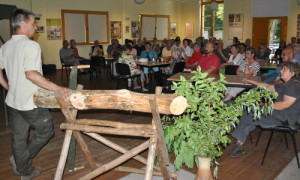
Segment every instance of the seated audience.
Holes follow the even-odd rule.
[[[164,39],[161,44],[160,50],[160,54],[159,52],[158,57],[162,57],[162,53],[163,49],[166,47],[167,42],[168,41]]]
[[[224,46],[223,42],[219,41],[221,42],[218,42],[217,47],[214,52],[219,58],[221,63],[222,64],[227,63],[229,59],[229,55],[227,51],[222,47]]]
[[[71,65],[76,66],[80,64],[79,59],[74,57],[73,54],[73,53],[72,49],[68,48],[68,44],[69,44],[67,40],[64,40],[63,42],[63,46],[60,50],[59,54],[61,59],[64,63],[64,64],[69,65]]]
[[[168,75],[172,75],[173,70],[176,63],[178,63],[181,59],[181,51],[178,49],[174,49],[176,50],[172,51],[172,58],[170,62],[170,65],[166,67],[162,67],[160,68],[164,74]]]
[[[73,53],[73,57],[77,58],[78,59],[79,59],[81,65],[88,65],[90,64],[90,60],[89,60],[85,58],[80,56],[78,50],[76,46],[77,46],[76,41],[73,39],[71,39],[70,42],[70,49],[72,49]]]
[[[192,55],[194,51],[193,50],[190,46],[189,39],[184,39],[183,42],[183,47],[181,49],[181,53],[182,51],[181,56],[182,58],[187,61]]]
[[[160,44],[158,42],[156,36],[155,38],[154,36],[153,41],[151,48],[156,52],[157,56],[159,56],[160,52]]]
[[[156,60],[158,58],[156,52],[152,49],[151,48],[151,44],[150,42],[146,42],[145,45],[145,50],[143,51],[142,52],[140,57],[143,58],[147,58],[149,62],[153,60],[153,59]],[[144,73],[146,78],[146,81],[148,84],[149,80],[148,76],[149,70],[149,68],[148,67],[144,67],[143,70]],[[159,68],[158,67],[154,67],[151,69],[155,72],[159,71]]]
[[[122,54],[119,59],[119,63],[121,63],[128,64],[130,69],[131,75],[136,75],[141,74],[141,87],[143,91],[147,91],[149,90],[145,89],[144,82],[144,77],[143,73],[136,64],[134,59],[132,55],[131,54],[132,47],[130,45],[126,45]],[[133,83],[134,87],[134,89],[139,89],[140,87],[138,86],[137,79],[135,78]]]
[[[274,58],[276,58],[280,61],[278,62],[282,62],[282,60],[281,55],[284,48],[286,48],[286,44],[285,41],[280,41],[279,46],[278,50],[277,48],[274,55]]]
[[[271,115],[265,116],[261,116],[259,120],[253,120],[253,114],[246,111],[245,110],[243,114],[237,127],[233,130],[232,135],[237,141],[236,144],[229,154],[230,157],[237,157],[245,153],[243,146],[249,133],[255,129],[257,125],[272,127],[286,125],[295,126],[298,118],[300,114],[300,87],[299,76],[300,68],[298,63],[290,62],[285,62],[281,71],[281,79],[285,82],[281,84],[271,85],[266,83],[245,79],[244,82],[259,86],[264,87],[271,91],[276,92],[279,94],[276,101],[273,105],[273,111]]]
[[[162,52],[162,57],[169,57],[173,54],[171,54],[172,44],[171,40],[167,40],[166,45],[163,49]]]
[[[251,48],[252,48],[251,45],[251,38],[250,40],[249,38],[245,40],[246,49]]]
[[[133,41],[132,40],[128,40],[126,45],[130,45],[132,47],[131,54],[135,60],[137,57],[137,51],[134,47],[133,49]]]
[[[240,43],[239,45],[240,49],[240,52],[239,52],[243,57],[244,60],[246,56],[245,52],[246,50],[246,45],[244,43]]]
[[[185,72],[189,72],[194,71],[198,64],[198,61],[200,61],[202,57],[202,53],[200,49],[201,47],[201,45],[200,44],[196,42],[194,45],[194,52],[191,57],[190,57],[186,63],[184,70]]]
[[[259,51],[256,55],[255,57],[260,63],[264,63],[269,62],[269,53],[267,53],[267,48],[265,46],[261,46],[259,49]]]
[[[201,71],[204,72],[211,74],[217,74],[220,66],[220,61],[218,57],[213,53],[214,51],[214,44],[210,42],[208,42],[205,49],[206,51],[206,55],[202,56],[202,57],[198,62],[198,66],[202,67],[201,68]]]
[[[255,55],[255,49],[251,48],[250,48],[246,50],[246,58],[244,62],[243,60],[237,71],[237,75],[252,76],[257,76],[258,73],[260,69],[260,65],[258,61],[255,61],[254,57]],[[235,97],[241,92],[245,89],[244,88],[230,87],[229,87],[225,93],[225,98],[224,96],[223,101],[228,101]]]
[[[295,61],[299,63],[300,65],[300,44],[293,44],[292,48],[293,46],[294,56]]]
[[[94,46],[91,47],[91,50],[89,54],[91,56],[96,56],[103,57],[104,55],[103,46],[99,44],[99,41],[97,40],[94,41]]]
[[[280,73],[282,69],[282,66],[280,66],[276,68],[275,72],[274,72],[271,74],[267,76],[262,78],[262,81],[266,83],[272,83],[276,84],[278,83],[282,83],[282,81],[280,79]],[[296,62],[294,58],[293,50],[290,48],[287,48],[283,49],[281,56],[283,63],[290,61],[295,62]]]
[[[137,50],[137,56],[140,57],[143,50],[144,51],[145,50],[145,46],[143,44],[142,40],[140,39],[137,40],[137,45],[133,47]]]
[[[229,53],[231,50],[232,45],[239,45],[240,41],[239,41],[238,37],[233,37],[232,43],[229,44],[226,49]]]
[[[120,45],[118,40],[117,39],[113,39],[112,38],[111,43],[107,48],[107,54],[113,56],[116,61],[122,52],[122,50],[123,50],[121,45]]]
[[[177,50],[176,51],[179,49],[180,51],[181,48],[180,43],[181,45],[181,41],[180,37],[176,37],[175,40],[175,42],[172,46],[171,50],[173,51]]]
[[[240,46],[235,44],[236,45],[232,45],[231,47],[231,51],[232,55],[229,58],[228,62],[221,65],[223,66],[220,67],[225,68],[226,65],[239,65],[243,62],[244,58],[244,56],[238,52],[240,52]]]

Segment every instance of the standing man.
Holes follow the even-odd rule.
[[[62,93],[65,99],[66,99],[71,90],[60,86],[44,78],[42,74],[41,57],[41,50],[39,44],[36,42],[29,39],[33,36],[37,28],[35,24],[34,13],[21,9],[16,9],[11,20],[13,30],[15,34],[0,50],[0,68],[5,69],[9,84],[9,89],[6,99],[6,103],[9,107],[12,123],[12,155],[8,158],[13,168],[13,174],[21,176],[21,180],[30,180],[35,177],[40,175],[42,171],[40,167],[32,167],[32,160],[40,150],[50,139],[54,135],[52,119],[51,115],[48,109],[43,108],[39,108],[34,104],[33,97],[34,94],[38,89],[43,88],[53,91],[58,91]],[[30,128],[34,129],[34,135],[28,140]]]
[[[206,72],[210,74],[217,74],[220,66],[220,61],[218,57],[214,53],[214,43],[210,42],[208,43],[207,43],[205,47],[206,53],[206,55],[202,56],[202,57],[198,62],[198,66],[200,66],[202,72]]]

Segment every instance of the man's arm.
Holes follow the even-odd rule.
[[[206,73],[210,74],[217,68],[214,66],[210,66],[210,68],[205,71]]]
[[[26,78],[32,82],[33,83],[40,87],[53,91],[60,91],[65,99],[67,99],[69,94],[71,93],[71,90],[67,88],[60,86],[48,80],[44,77],[38,72],[33,70],[30,70],[25,72],[26,76]]]
[[[0,69],[0,83],[7,91],[9,87],[7,82],[5,78],[4,77],[2,69]]]
[[[276,102],[273,104],[273,108],[277,110],[283,110],[289,108],[297,99],[297,98],[285,95],[284,94],[283,101]]]

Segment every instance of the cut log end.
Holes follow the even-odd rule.
[[[170,112],[174,115],[179,115],[183,113],[188,106],[187,101],[187,99],[186,98],[182,96],[177,96],[179,97],[174,98],[171,104],[170,105]]]
[[[74,108],[75,107],[77,109],[84,109],[86,106],[84,100],[87,98],[84,95],[79,92],[77,92],[70,95],[70,101]]]

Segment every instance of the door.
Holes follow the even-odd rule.
[[[281,27],[280,28],[280,35],[279,40],[282,41],[286,41],[287,25],[287,17],[265,17],[261,18],[253,18],[252,40],[252,45],[254,48],[258,48],[260,46],[261,42],[267,42],[269,46],[270,38],[270,31],[272,28],[270,27],[271,21],[276,19],[280,20]]]

